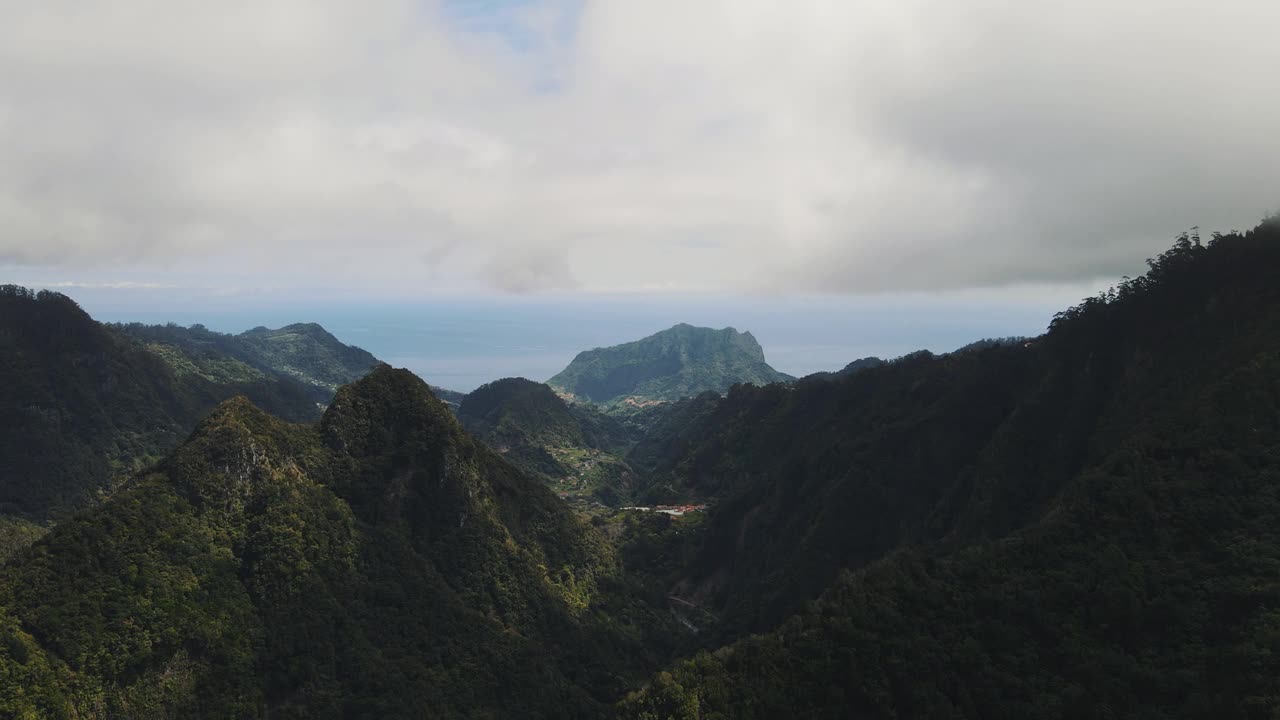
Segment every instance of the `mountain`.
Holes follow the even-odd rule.
[[[1008,336],[1010,337],[986,338],[969,343],[953,351],[957,353],[967,352],[971,352],[1004,345],[1009,345],[1024,344],[1032,340],[1031,338],[1023,336]]]
[[[334,391],[339,386],[356,380],[368,373],[379,361],[371,354],[360,348],[344,344],[317,323],[297,323],[273,330],[261,326],[237,335],[270,367],[294,376],[309,384],[327,386]]]
[[[483,385],[462,399],[456,413],[466,429],[522,469],[546,479],[560,494],[586,500],[594,498],[612,502],[634,482],[633,473],[620,456],[630,441],[629,433],[618,421],[586,406],[570,406],[547,385],[522,378],[507,378]]]
[[[461,403],[466,396],[466,393],[451,390],[432,385],[428,386],[434,395],[448,406],[455,411],[460,407]]]
[[[1280,704],[1280,278],[1280,218],[1243,234],[1179,238],[1144,274],[1056,315],[1044,336],[939,355],[925,352],[785,385],[740,385],[658,405],[623,434],[642,497],[706,500],[708,511],[675,517],[634,508],[587,516],[463,429],[464,422],[495,446],[574,447],[616,437],[539,384],[513,378],[489,385],[452,411],[412,374],[382,366],[338,391],[317,424],[285,423],[240,398],[223,402],[175,451],[12,555],[0,574],[0,715],[20,717],[393,717],[848,718],[1273,717]],[[70,388],[119,386],[87,372],[104,363],[139,388],[128,353],[143,352],[162,378],[174,375],[166,361],[75,313],[57,296],[12,292],[40,333],[4,328],[5,365],[17,367],[24,348],[98,338],[95,353],[49,352]],[[0,542],[29,543],[43,528],[0,524]]]
[[[357,347],[346,345],[315,323],[298,323],[274,330],[260,327],[235,335],[211,331],[203,326],[149,325],[132,323],[111,326],[117,331],[135,339],[165,359],[178,374],[196,374],[217,383],[269,377],[290,378],[308,387],[318,403],[327,404],[338,386],[351,382],[363,376],[379,362],[373,355]]]
[[[741,333],[732,328],[717,330],[681,324],[632,343],[580,352],[566,368],[548,381],[550,386],[575,398],[601,404],[612,404],[624,402],[673,401],[706,391],[725,392],[734,384],[747,383],[761,385],[792,380],[791,376],[776,371],[766,363],[762,348],[749,332]]]
[[[238,397],[219,406],[174,453],[101,504],[60,525],[9,562],[0,584],[0,708],[15,717],[369,717],[600,717],[613,699],[655,665],[674,623],[623,581],[614,551],[600,532],[582,521],[546,488],[470,437],[424,383],[409,372],[382,366],[356,383],[341,388],[318,425],[285,424]]]
[[[839,371],[831,372],[818,372],[805,376],[802,380],[806,381],[818,379],[827,380],[837,376],[846,376],[869,369],[883,366],[885,361],[877,357],[871,356],[852,361]],[[982,343],[992,343],[996,341],[981,341],[972,345],[974,349]],[[973,349],[968,347],[962,349]]]
[[[1206,245],[1186,235],[1150,265],[1150,272],[1057,315],[1048,334],[1029,343],[1002,344],[941,356],[919,353],[851,376],[781,388],[737,388],[684,432],[661,472],[673,486],[719,497],[704,537],[673,591],[716,618],[707,649],[661,673],[618,707],[622,718],[1155,717],[1269,717],[1280,704],[1280,583],[1280,283],[1280,219],[1246,233],[1218,236]]]
[[[681,465],[684,459],[708,431],[707,419],[721,407],[721,395],[708,391],[694,397],[662,405],[650,410],[652,414],[643,433],[626,455],[627,462],[636,470],[648,485],[637,489],[636,502],[643,504],[672,504],[700,497],[700,492],[684,479],[684,474],[690,469]]]
[[[42,522],[91,502],[112,478],[146,466],[176,446],[204,414],[222,400],[241,393],[286,420],[310,420],[319,416],[311,391],[299,382],[266,374],[226,356],[210,354],[206,373],[173,361],[172,356],[154,352],[116,328],[97,323],[68,297],[54,292],[34,292],[15,286],[0,286],[0,459],[0,513]]]
[[[130,323],[110,326],[141,342],[168,361],[176,372],[199,374],[216,381],[273,376],[291,378],[311,388],[317,402],[327,404],[339,386],[361,378],[380,362],[377,358],[362,348],[344,344],[317,323],[295,323],[275,330],[260,326],[236,335],[211,331],[199,324],[183,327],[175,324],[155,325]],[[455,409],[465,394],[430,385],[431,392]]]

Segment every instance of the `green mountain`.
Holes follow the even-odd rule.
[[[1024,344],[1032,339],[1024,336],[1008,336],[1010,337],[986,338],[969,343],[953,351],[957,353],[976,351],[998,346]]]
[[[36,293],[17,286],[0,288],[0,454],[0,513],[41,521],[78,508],[97,497],[113,478],[149,464],[173,448],[216,403],[241,393],[280,417],[295,420],[315,419],[319,414],[310,390],[296,381],[259,372],[225,356],[209,361],[210,372],[192,372],[114,328],[97,323],[67,296],[47,291]]]
[[[883,366],[885,361],[877,357],[872,356],[855,360],[849,363],[843,369],[833,372],[815,372],[800,379],[804,381],[820,379],[826,380],[836,376],[846,376],[869,369]],[[961,349],[956,352],[968,349],[974,349],[983,343],[990,343],[997,342],[984,340]]]
[[[176,452],[100,505],[64,523],[8,563],[0,583],[0,711],[14,717],[367,718],[404,717],[596,717],[660,657],[671,622],[622,580],[614,552],[600,533],[580,520],[540,482],[526,476],[466,434],[445,406],[413,374],[384,366],[340,390],[318,425],[292,425],[270,417],[241,398],[223,403]]]
[[[1271,718],[1280,703],[1280,305],[1280,222],[1273,220],[1248,233],[1219,236],[1206,246],[1185,235],[1142,276],[1059,314],[1043,338],[939,356],[921,353],[846,377],[782,388],[738,388],[680,437],[686,449],[664,462],[669,484],[720,497],[700,547],[673,591],[717,617],[709,649],[656,676],[619,706],[623,718],[1158,717]]]
[[[160,355],[180,374],[197,374],[214,381],[225,382],[272,376],[291,378],[311,388],[318,403],[327,404],[338,387],[361,378],[380,362],[376,357],[359,347],[344,344],[317,323],[296,323],[277,329],[258,327],[236,335],[211,331],[199,324],[184,328],[175,324],[157,325],[130,323],[110,326],[145,344],[147,348]],[[455,409],[465,394],[429,385],[436,396]]]
[[[545,386],[520,379],[499,380],[463,399],[455,414],[413,375],[383,366],[337,392],[318,424],[289,424],[238,398],[221,404],[176,451],[10,557],[0,574],[0,717],[543,717],[698,718],[1272,718],[1280,704],[1280,271],[1280,218],[1247,233],[1179,239],[1145,274],[1059,314],[1041,338],[985,342],[943,356],[922,352],[788,384],[744,384],[635,409],[625,422],[565,403]],[[190,378],[224,389],[200,373],[177,376],[170,361],[90,320],[64,298],[9,290],[32,328],[3,326],[4,366],[57,400],[63,384],[96,401],[127,382],[130,400]],[[528,464],[513,448],[597,450],[623,452],[647,503],[708,500],[708,512],[675,517],[636,510],[584,515],[510,460]],[[24,547],[43,530],[24,521],[0,526],[0,542]],[[130,362],[156,369],[149,381]]]
[[[379,362],[372,354],[360,348],[344,344],[316,323],[300,323],[273,330],[261,326],[242,333],[238,337],[272,368],[289,374],[308,384],[323,385],[335,390],[340,386],[356,380],[368,373]]]
[[[135,339],[166,360],[176,373],[197,375],[216,382],[232,382],[269,377],[290,378],[310,388],[317,403],[326,404],[338,387],[362,377],[379,362],[373,355],[357,347],[346,345],[315,323],[298,323],[274,330],[260,327],[235,335],[211,331],[203,326],[149,325],[131,323],[111,326],[117,331]]]
[[[521,468],[546,479],[557,492],[576,499],[613,502],[634,483],[634,475],[621,457],[630,441],[629,433],[618,421],[587,406],[570,406],[547,385],[522,378],[507,378],[484,385],[463,398],[456,413],[467,430]]]
[[[582,352],[562,371],[548,380],[548,384],[573,398],[601,404],[653,401],[673,401],[706,391],[725,392],[734,384],[747,383],[759,385],[789,381],[794,378],[775,370],[766,363],[762,349],[751,333],[740,333],[731,327],[717,330],[681,324],[634,342]]]
[[[467,393],[464,393],[447,389],[432,385],[429,385],[431,392],[439,399],[456,412]]]

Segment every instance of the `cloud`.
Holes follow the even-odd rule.
[[[167,289],[179,289],[180,286],[162,283],[126,281],[104,282],[60,281],[53,282],[31,281],[23,281],[21,285],[34,288],[55,289],[95,289],[118,290],[144,290]]]
[[[991,0],[806,1],[410,2],[124,0],[114,3],[0,2],[0,264],[162,273],[178,269],[269,276],[275,285],[339,283],[350,288],[492,287],[507,291],[633,289],[865,292],[1080,281],[1135,272],[1173,233],[1193,225],[1216,229],[1247,225],[1277,205],[1280,99],[1268,90],[1280,61],[1280,6],[1251,0],[1019,3]]]

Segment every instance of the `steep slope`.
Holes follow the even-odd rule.
[[[0,682],[0,701],[55,717],[594,717],[654,660],[644,646],[663,647],[647,628],[666,629],[662,617],[629,598],[632,591],[618,585],[616,561],[606,541],[543,487],[467,436],[443,404],[414,375],[384,367],[339,391],[319,426],[288,425],[238,399],[222,404],[173,455],[100,506],[61,525],[8,564],[0,588]]]
[[[508,378],[486,384],[466,396],[459,405],[458,416],[466,429],[519,467],[547,479],[558,492],[576,499],[597,498],[610,502],[629,489],[635,478],[621,456],[631,438],[619,422],[586,406],[570,406],[547,385],[520,378]]]
[[[344,344],[317,323],[297,323],[277,329],[258,327],[236,335],[211,331],[199,324],[184,328],[175,324],[155,325],[129,323],[112,325],[114,329],[141,342],[150,350],[162,356],[177,374],[197,374],[216,382],[228,382],[274,376],[295,380],[310,388],[317,403],[328,404],[338,386],[360,379],[379,363],[376,357],[359,347]],[[455,409],[465,394],[430,385],[435,395]]]
[[[281,417],[303,420],[319,416],[306,388],[293,381],[247,373],[216,378],[178,372],[163,358],[93,320],[67,296],[50,292],[35,293],[15,286],[0,287],[0,458],[0,511],[42,521],[91,501],[112,477],[143,466],[173,448],[218,401],[242,393]]]
[[[1273,220],[1246,234],[1217,238],[1207,248],[1185,236],[1143,276],[1057,316],[1048,335],[1034,341],[936,357],[920,354],[843,379],[799,385],[791,394],[748,387],[730,395],[689,442],[693,449],[669,465],[674,481],[723,494],[700,554],[680,590],[720,614],[722,638],[796,615],[776,629],[682,663],[622,704],[622,717],[995,717],[1268,717],[1280,703],[1277,569],[1280,563],[1280,309],[1280,223]]]
[[[236,336],[246,344],[263,363],[279,372],[289,374],[308,384],[326,387],[333,391],[339,386],[356,380],[368,373],[379,362],[372,354],[360,348],[344,344],[317,323],[297,323],[273,330],[260,326]]]
[[[877,357],[872,356],[855,360],[849,363],[839,371],[831,372],[818,372],[808,375],[800,379],[805,381],[816,380],[826,380],[834,377],[851,375],[864,370],[880,367],[884,365],[885,361]],[[990,342],[992,341],[980,341],[980,343]],[[975,343],[974,346],[980,345]]]
[[[714,492],[705,492],[685,480],[687,470],[681,463],[694,447],[694,443],[700,443],[708,431],[707,419],[721,407],[721,395],[708,391],[697,396],[662,405],[649,411],[653,416],[646,425],[638,440],[626,455],[626,460],[649,484],[641,488],[636,500],[643,504],[660,504],[682,502],[704,495],[709,498],[714,496]]]
[[[452,410],[457,411],[466,395],[465,393],[447,389],[437,386],[429,385],[431,392]]]
[[[274,330],[260,327],[235,335],[211,331],[203,326],[153,325],[131,323],[110,326],[115,330],[136,340],[163,357],[176,373],[198,375],[215,382],[227,382],[274,377],[292,379],[308,387],[317,402],[323,404],[329,401],[338,386],[359,379],[377,364],[377,358],[361,348],[345,345],[318,324],[301,323]]]
[[[986,338],[969,343],[953,351],[957,353],[970,352],[987,349],[993,347],[1017,345],[1024,345],[1032,339],[1025,336],[1006,336],[1008,337]]]
[[[673,401],[707,391],[724,392],[734,384],[747,383],[761,385],[788,381],[792,378],[771,368],[766,362],[760,345],[750,333],[740,333],[732,328],[717,330],[681,324],[634,342],[582,352],[562,371],[548,381],[549,385],[576,398],[602,404],[616,403],[629,399],[641,401]]]

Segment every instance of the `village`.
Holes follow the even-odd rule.
[[[688,505],[662,505],[650,507],[646,506],[628,506],[620,509],[627,510],[645,512],[653,512],[666,514],[674,516],[681,516],[688,513],[701,512],[707,508],[706,504]]]

